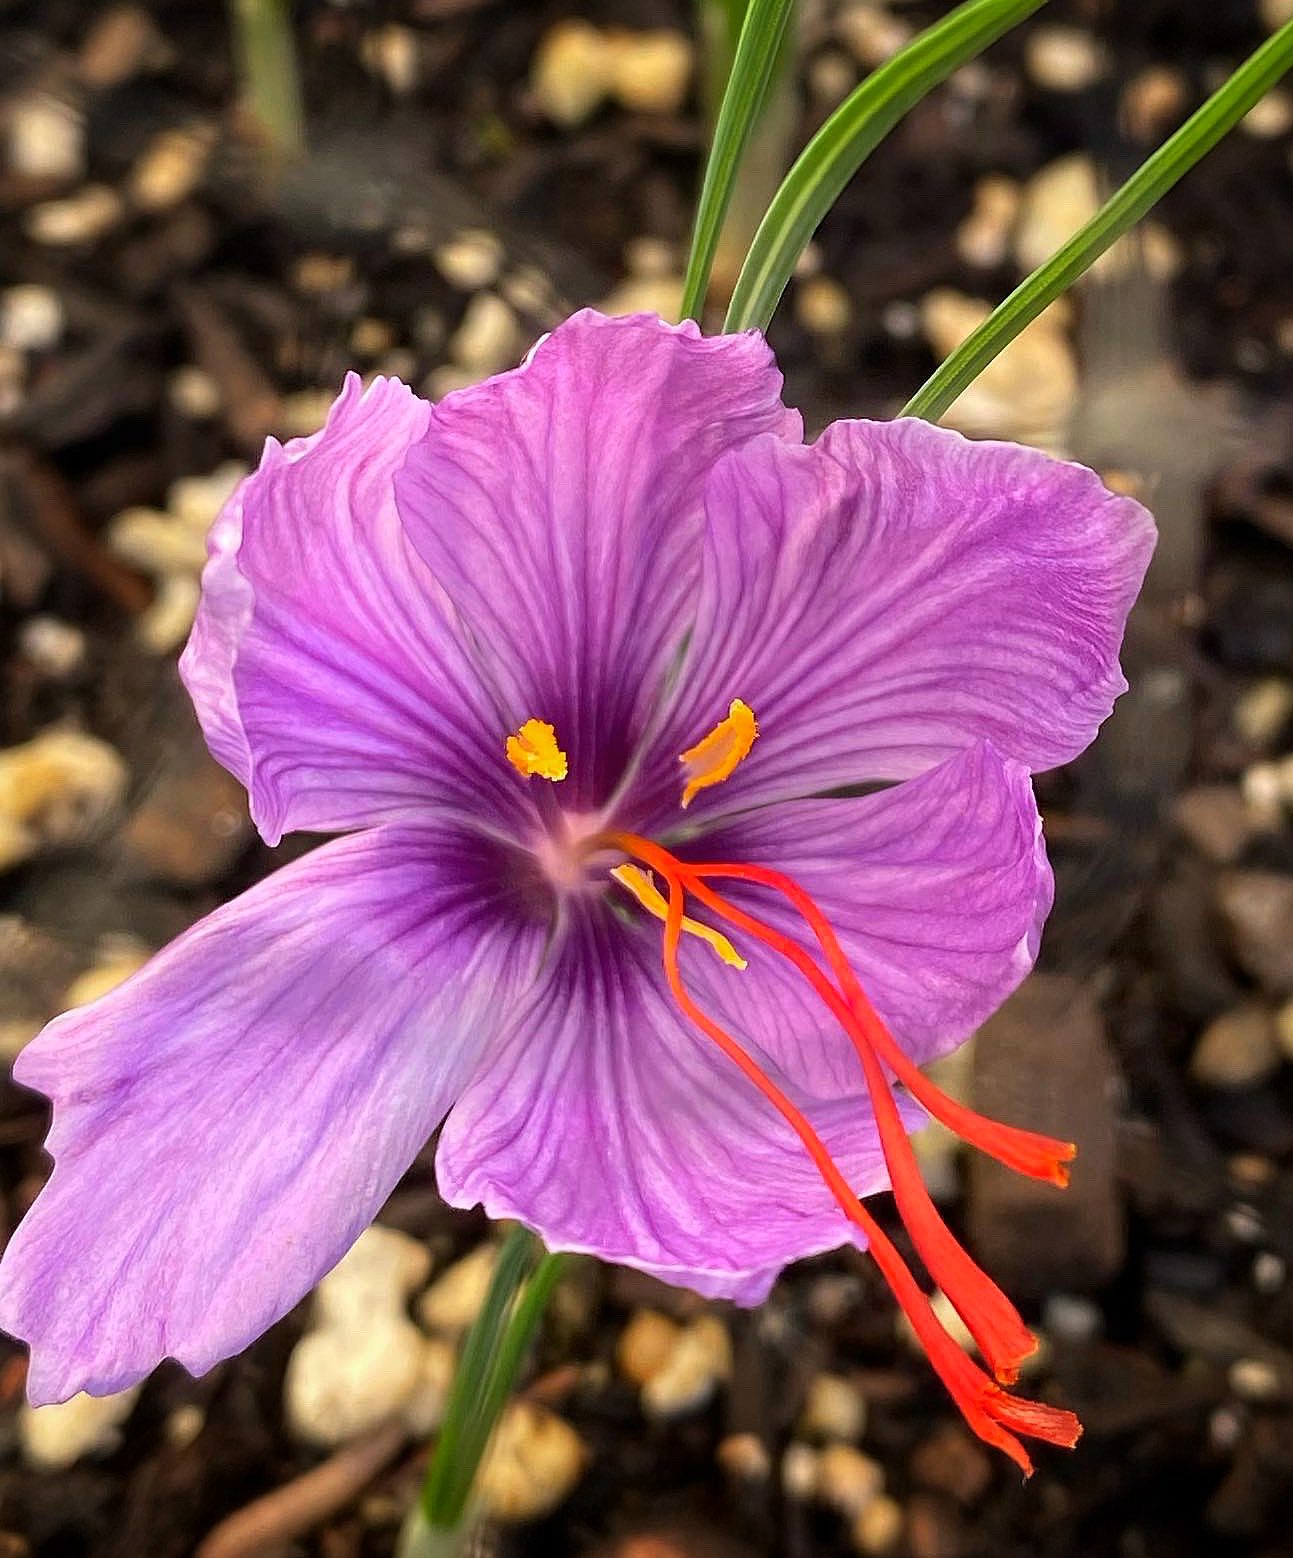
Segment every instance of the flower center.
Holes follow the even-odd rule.
[[[622,853],[609,843],[606,835],[607,819],[602,812],[583,814],[563,811],[559,813],[547,829],[538,835],[532,847],[532,853],[547,881],[559,893],[600,893],[605,890],[613,867],[622,859]]]
[[[561,814],[535,846],[535,858],[557,891],[602,891],[611,877],[663,925],[663,962],[669,990],[686,1018],[734,1064],[795,1132],[844,1216],[855,1225],[970,1428],[1031,1474],[1031,1461],[1017,1434],[1071,1447],[1082,1431],[1074,1414],[1012,1396],[1005,1391],[1038,1344],[1007,1297],[959,1244],[928,1195],[892,1088],[900,1082],[931,1116],[1018,1173],[1065,1185],[1074,1146],[989,1120],[940,1092],[906,1055],[873,1008],[824,913],[798,883],[779,872],[752,864],[684,862],[656,842],[633,833],[612,830],[607,816]],[[688,894],[709,914],[793,965],[843,1030],[857,1053],[898,1211],[930,1276],[959,1312],[993,1374],[989,1376],[971,1360],[943,1326],[901,1255],[855,1194],[806,1115],[748,1051],[693,1000],[682,978],[678,953],[684,933],[705,942],[727,966],[744,970],[748,963],[724,933],[684,912]],[[679,758],[687,775],[680,803],[685,809],[702,789],[724,782],[750,753],[759,729],[752,708],[736,698],[724,719]],[[552,724],[530,718],[506,742],[506,757],[523,777],[563,781],[569,766]],[[782,896],[798,914],[818,954],[731,901],[712,884],[730,880]]]

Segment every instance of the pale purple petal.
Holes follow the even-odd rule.
[[[246,1345],[301,1298],[362,1231],[448,1108],[490,1031],[534,973],[546,926],[516,909],[498,862],[472,836],[440,827],[392,825],[326,845],[200,922],[119,989],[54,1021],[18,1058],[15,1077],[53,1098],[53,1174],[0,1261],[0,1325],[31,1345],[29,1396],[37,1403],[122,1389],[171,1355],[197,1374]]]
[[[973,442],[915,419],[889,423],[837,422],[810,448],[765,438],[734,453],[717,466],[708,488],[705,563],[694,638],[659,755],[653,804],[662,806],[677,776],[666,777],[669,760],[713,726],[737,696],[753,707],[762,732],[753,752],[730,780],[695,800],[697,817],[863,781],[909,778],[982,737],[1035,772],[1066,762],[1087,746],[1124,686],[1117,659],[1125,622],[1153,549],[1153,521],[1138,503],[1109,493],[1091,471],[1015,445]]]
[[[831,922],[861,983],[899,1043],[921,1065],[956,1047],[1018,986],[1034,964],[1054,888],[1028,770],[980,743],[916,779],[864,797],[793,802],[740,816],[682,851],[692,859],[755,863],[787,874],[808,892]],[[732,935],[752,965],[746,976],[760,981],[749,1006],[770,1016],[759,1040],[804,1087],[823,1093],[854,1083],[858,1065],[852,1045],[834,1023],[817,1030],[791,1017],[787,999],[763,988],[769,953],[755,963],[748,936]],[[747,911],[815,950],[813,935],[781,896],[767,889],[715,882]]]
[[[486,803],[503,816],[520,804],[520,792],[500,757],[508,730],[483,688],[427,567],[409,542],[394,504],[393,477],[408,448],[426,427],[430,408],[396,380],[378,380],[365,393],[352,374],[321,433],[283,446],[270,439],[259,469],[241,485],[213,527],[198,619],[180,666],[213,753],[248,787],[253,817],[269,843],[291,829],[339,830],[442,806],[472,809]]]
[[[703,485],[716,459],[757,435],[799,438],[801,421],[780,404],[781,377],[763,339],[755,334],[703,338],[691,323],[671,328],[653,316],[609,319],[585,310],[540,342],[523,368],[449,396],[434,408],[426,436],[413,447],[395,486],[401,511],[412,538],[477,638],[515,725],[533,717],[552,722],[571,761],[561,803],[578,809],[600,805],[619,779],[689,625],[700,560]]]
[[[860,1238],[841,1213],[797,1137],[772,1106],[675,1007],[662,974],[659,925],[632,928],[596,912],[575,925],[535,999],[484,1063],[445,1124],[436,1159],[441,1192],[456,1206],[481,1203],[492,1218],[517,1218],[538,1231],[550,1249],[588,1251],[713,1297],[758,1304],[786,1263]],[[886,1188],[887,1180],[869,1101],[856,1087],[828,1100],[809,1099],[763,1057],[764,1064],[806,1113],[860,1196]],[[694,944],[683,949],[683,964],[696,998],[757,1054],[741,1025],[748,1012],[738,971],[719,966],[707,949]]]

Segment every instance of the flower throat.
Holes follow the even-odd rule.
[[[785,873],[748,863],[683,861],[657,842],[629,831],[610,831],[600,840],[629,858],[611,873],[648,912],[664,922],[662,956],[670,993],[689,1022],[746,1076],[797,1135],[844,1216],[865,1235],[869,1252],[967,1423],[981,1439],[1005,1452],[1029,1476],[1033,1467],[1020,1435],[1072,1448],[1082,1429],[1073,1413],[1010,1395],[1005,1389],[1039,1345],[1010,1300],[958,1242],[930,1199],[894,1096],[892,1077],[932,1116],[969,1144],[1021,1174],[1064,1187],[1076,1148],[1071,1144],[988,1119],[945,1094],[915,1066],[877,1015],[825,914],[803,888]],[[679,949],[684,933],[704,940],[724,963],[740,971],[747,963],[725,933],[686,914],[688,898],[733,930],[760,943],[795,967],[846,1034],[856,1053],[869,1095],[898,1212],[925,1267],[965,1323],[992,1375],[978,1367],[945,1328],[895,1245],[862,1204],[806,1116],[741,1044],[694,1001],[681,975]],[[726,779],[749,752],[759,731],[751,709],[736,699],[724,721],[680,758],[687,774],[683,805],[702,789]],[[816,948],[816,954],[730,900],[714,884],[731,881],[780,895],[795,909]],[[509,742],[507,756],[525,777],[565,778],[566,762],[550,726],[543,726],[544,761],[533,764]],[[519,735],[526,736],[540,724],[530,720]],[[665,895],[656,887],[653,872],[665,882]]]

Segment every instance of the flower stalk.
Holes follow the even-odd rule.
[[[471,1499],[479,1467],[563,1267],[565,1258],[544,1252],[539,1239],[519,1225],[511,1232],[502,1248],[486,1298],[465,1339],[437,1444],[430,1461],[419,1501],[401,1537],[400,1558],[445,1558],[461,1550],[471,1527]]]
[[[697,208],[684,285],[682,316],[699,319],[709,292],[726,305],[752,239],[789,162],[797,115],[796,77],[797,23],[795,0],[699,0],[698,17],[703,57],[702,95],[710,132],[710,149]]]
[[[290,0],[230,0],[232,30],[245,103],[270,148],[282,159],[292,159],[304,155],[306,148],[303,102],[290,16]]]

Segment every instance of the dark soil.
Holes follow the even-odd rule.
[[[862,1261],[835,1256],[792,1269],[759,1314],[728,1314],[737,1355],[733,1384],[709,1409],[650,1424],[611,1362],[627,1316],[640,1304],[687,1311],[690,1301],[629,1274],[593,1269],[543,1341],[533,1376],[590,1447],[587,1473],[546,1522],[487,1534],[499,1553],[653,1557],[854,1552],[841,1516],[783,1491],[776,1473],[815,1371],[850,1376],[870,1403],[863,1448],[882,1463],[912,1558],[1184,1558],[1196,1554],[1284,1558],[1293,1544],[1293,1065],[1277,1060],[1240,1087],[1207,1085],[1189,1063],[1208,1024],[1248,1002],[1293,1026],[1292,926],[1260,911],[1293,885],[1292,718],[1293,566],[1293,186],[1289,133],[1234,135],[1163,206],[1182,261],[1147,333],[1088,307],[1078,328],[1086,372],[1074,454],[1146,481],[1167,539],[1126,655],[1134,689],[1093,755],[1041,784],[1060,890],[1033,1006],[1013,1006],[979,1042],[975,1085],[1034,1123],[1097,1145],[1070,1212],[1017,1204],[989,1175],[965,1175],[955,1217],[1049,1332],[1051,1361],[1029,1388],[1080,1410],[1088,1430],[1076,1454],[1046,1453],[1031,1483],[978,1456],[926,1366],[896,1343],[890,1302]],[[151,653],[136,636],[157,584],[106,545],[108,521],[131,505],[163,505],[170,482],[243,458],[300,414],[299,393],[333,387],[353,363],[426,383],[472,300],[439,270],[432,251],[465,227],[499,234],[528,337],[623,278],[626,245],[648,235],[683,253],[703,131],[695,104],[664,116],[605,109],[568,133],[546,124],[526,83],[537,41],[572,6],[480,0],[311,0],[298,8],[314,159],[269,183],[237,117],[223,7],[154,0],[139,44],[104,33],[128,9],[88,0],[0,0],[0,120],[39,89],[85,118],[85,167],[64,179],[0,170],[0,281],[53,289],[67,321],[59,339],[24,354],[18,391],[0,398],[0,747],[64,722],[104,738],[130,766],[129,795],[113,826],[19,864],[1,877],[0,1022],[52,1015],[70,982],[124,935],[153,948],[306,846],[266,849],[249,832],[238,791],[206,761],[169,653]],[[1176,72],[1184,111],[1264,35],[1253,0],[1058,0],[1047,14],[1099,36],[1113,57],[1105,79],[1075,94],[1032,83],[1019,39],[999,45],[969,120],[946,89],[921,106],[869,164],[819,234],[820,268],[848,289],[850,320],[826,345],[798,322],[793,292],[771,332],[795,400],[815,426],[839,414],[890,415],[934,365],[908,308],[936,286],[999,295],[1018,272],[969,268],[954,241],[982,174],[1028,176],[1065,151],[1088,150],[1115,176],[1142,154],[1119,111],[1128,84],[1151,65]],[[20,1349],[0,1342],[0,1556],[183,1558],[220,1519],[317,1462],[282,1429],[281,1376],[304,1311],[198,1383],[169,1366],[150,1380],[115,1452],[55,1474],[25,1465],[16,1432],[24,1372]],[[159,210],[128,206],[100,235],[57,246],[32,238],[31,211],[90,182],[122,192],[159,132],[194,129],[210,146],[191,191]],[[412,1445],[362,1496],[283,1552],[342,1558],[389,1554],[425,1452]],[[8,1084],[0,1095],[0,1207],[12,1227],[47,1172],[42,1101]],[[431,1242],[441,1263],[478,1243],[485,1225],[438,1202],[427,1153],[383,1219]],[[684,0],[590,0],[580,13],[616,26],[691,26]],[[400,93],[371,66],[373,34],[390,24],[412,29],[417,84]],[[724,1472],[717,1449],[738,1432],[763,1442],[772,1474],[744,1481]],[[63,667],[33,651],[33,620],[71,627],[80,651]],[[811,3],[805,73],[834,50],[833,7]],[[1092,1298],[1096,1335],[1063,1334],[1053,1294]],[[213,410],[178,394],[174,373],[197,363],[217,392]],[[172,1427],[181,1405],[201,1408],[200,1431],[185,1443]],[[1155,370],[1138,400],[1116,401],[1138,368]],[[945,8],[917,2],[893,13],[918,22]],[[805,135],[826,110],[804,93]],[[1110,404],[1123,442],[1101,443]]]

